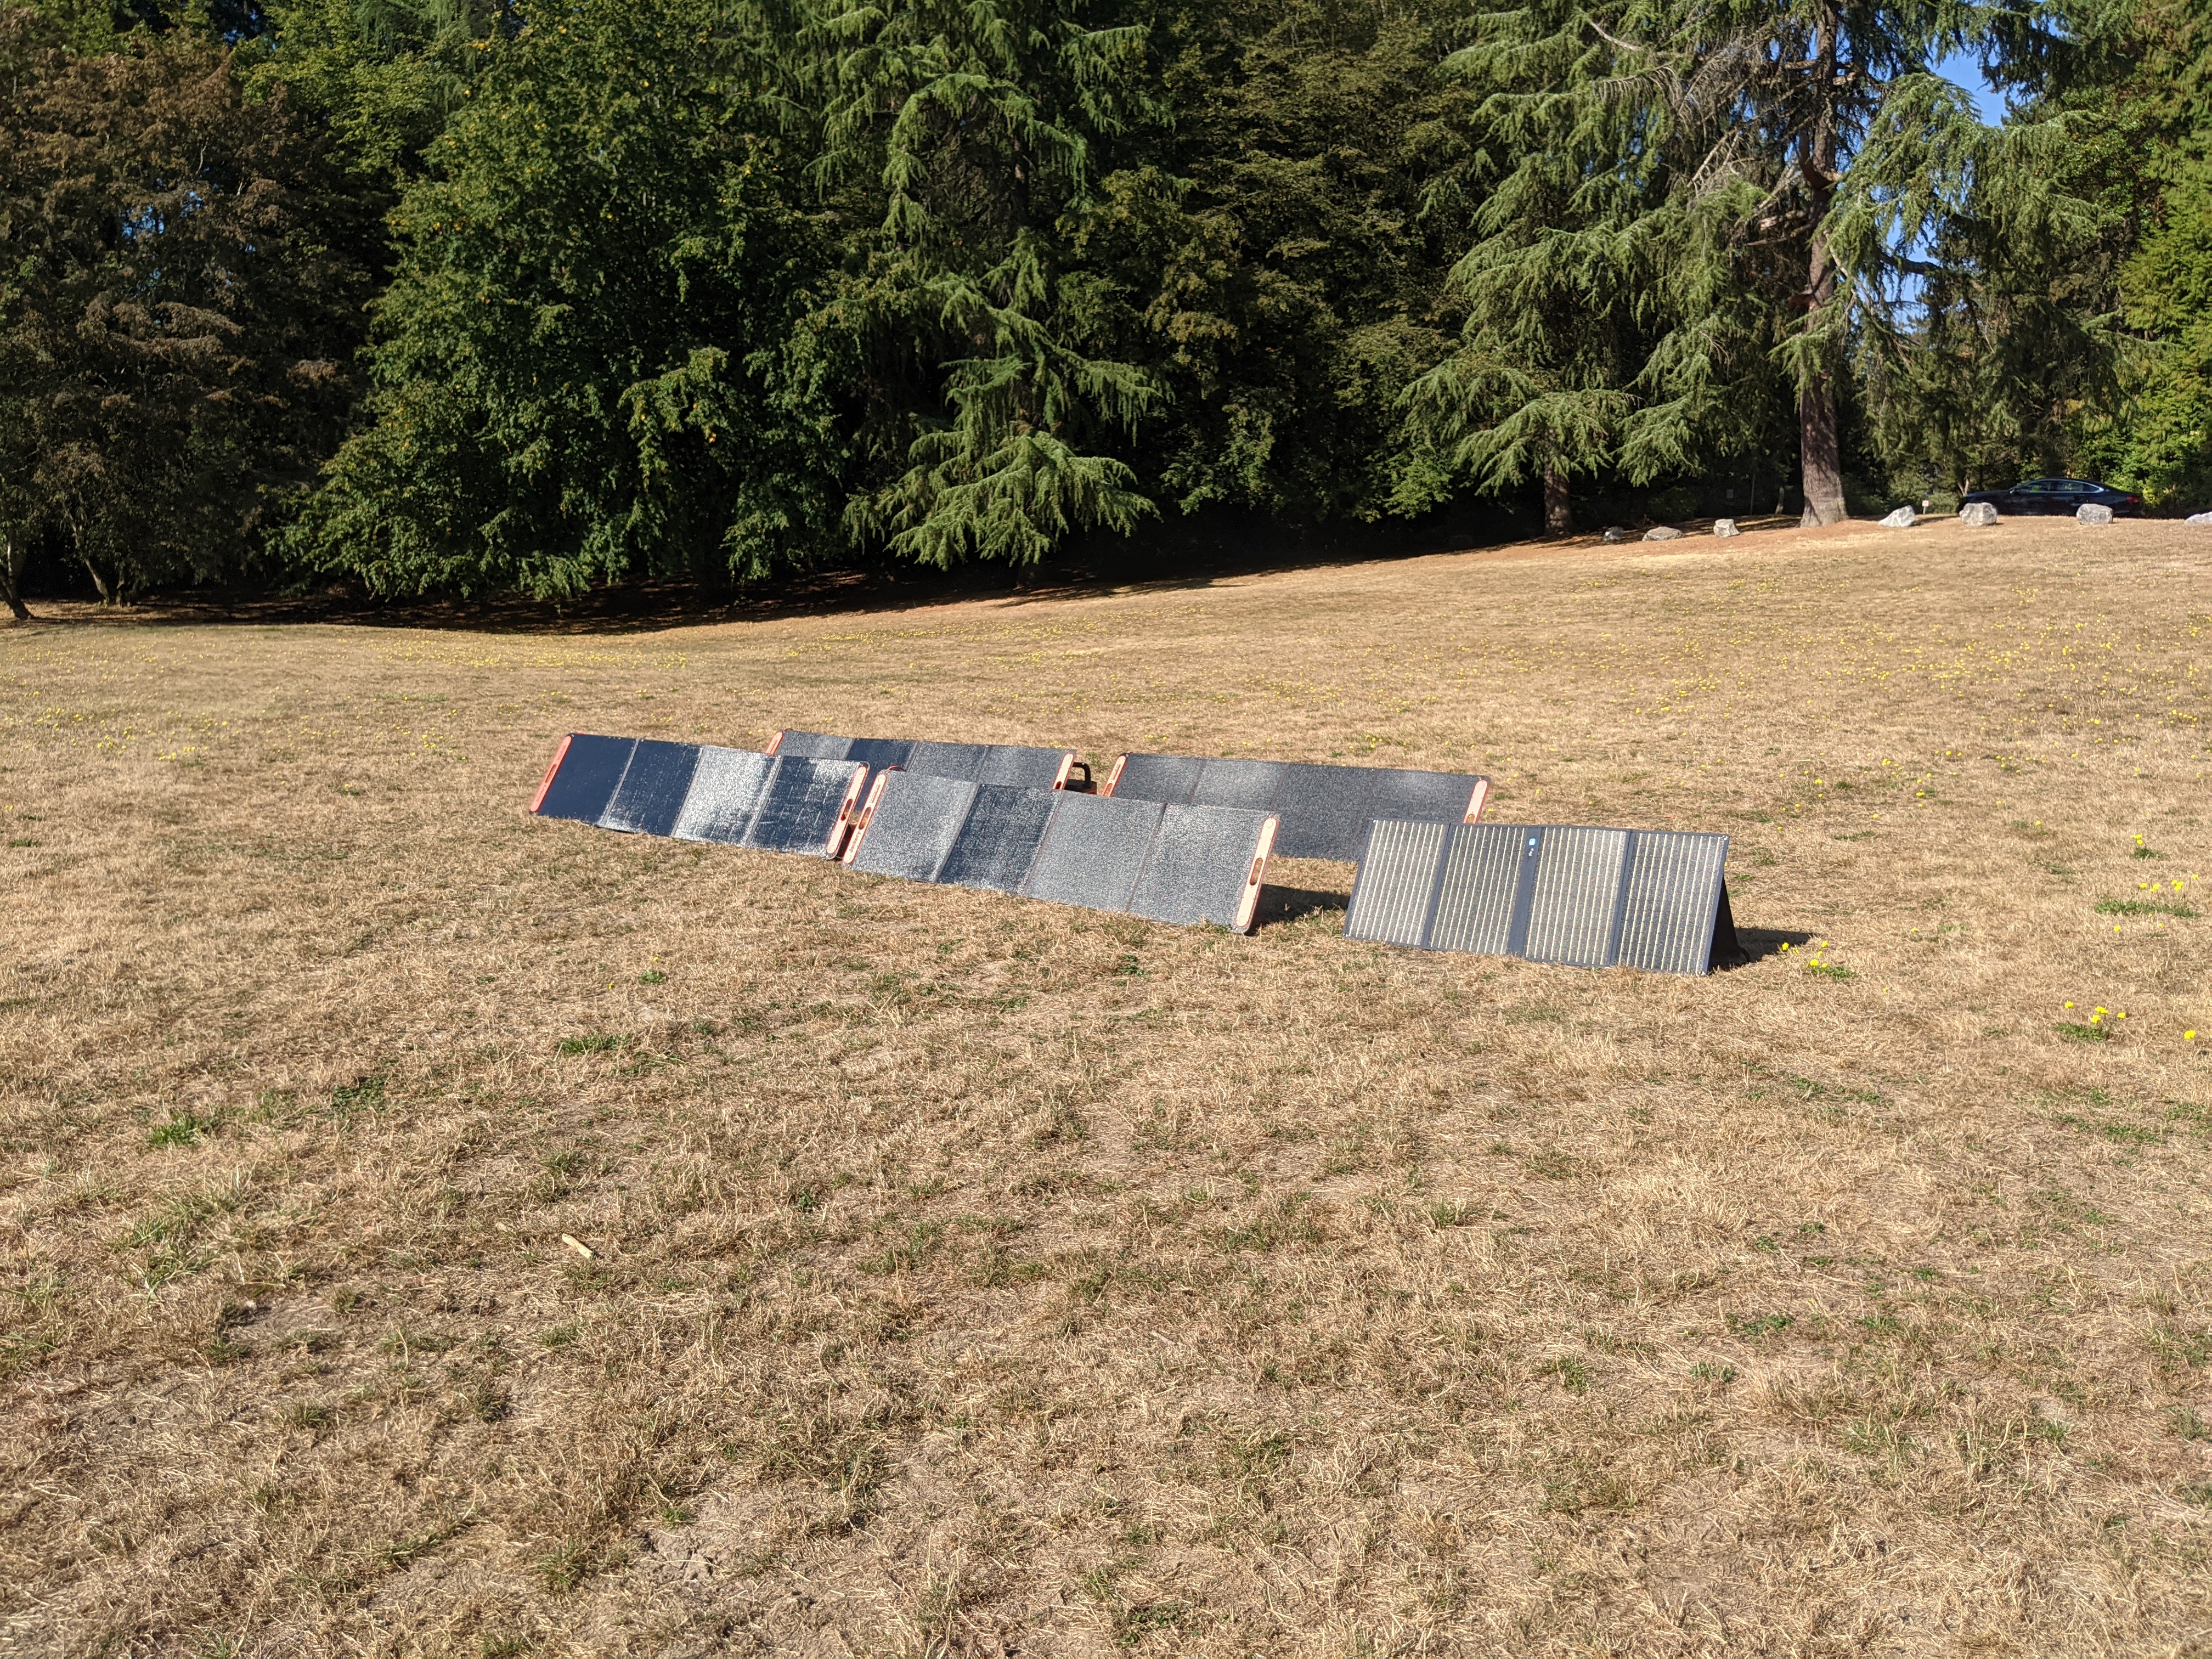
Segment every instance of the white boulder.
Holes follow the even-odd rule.
[[[2102,525],[2112,522],[2114,515],[2112,508],[2100,504],[2084,503],[2077,507],[2075,516],[2078,521],[2084,524]]]
[[[1723,517],[1716,520],[1712,527],[1713,534],[1720,538],[1730,538],[1739,536],[1741,532],[1734,518]]]
[[[1602,533],[1601,538],[1605,543],[1613,544],[1625,543],[1630,538],[1627,531],[1618,526],[1607,527]]]
[[[2212,510],[2187,516],[2184,522],[2193,525],[2212,526]]]
[[[1643,539],[1646,541],[1665,541],[1680,538],[1683,536],[1684,532],[1679,529],[1670,526],[1662,526],[1654,527],[1645,532]]]
[[[1962,507],[1959,515],[1960,521],[1971,526],[1991,526],[1999,523],[1999,515],[1993,504],[1987,502],[1973,502]]]
[[[1899,507],[1879,521],[1881,527],[1905,528],[1913,527],[1917,520],[1916,510],[1910,504]]]

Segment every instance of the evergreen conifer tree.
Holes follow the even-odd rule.
[[[1807,523],[1845,516],[1840,418],[1854,342],[1868,328],[1894,349],[1911,343],[1911,261],[1978,204],[2001,203],[2016,223],[2059,224],[2073,211],[2047,176],[2056,131],[1989,133],[1968,100],[1930,67],[1964,52],[2002,65],[2063,53],[2068,44],[2039,12],[1971,0],[1540,0],[1478,13],[1472,41],[1446,64],[1479,98],[1466,170],[1477,186],[1494,179],[1476,222],[1478,239],[1455,273],[1471,301],[1463,351],[1421,382],[1414,399],[1417,452],[1488,485],[1613,468],[1631,483],[1690,471],[1758,443],[1778,397],[1792,404]]]

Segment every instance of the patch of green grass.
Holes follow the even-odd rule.
[[[1804,970],[1808,974],[1841,981],[1850,981],[1858,976],[1856,971],[1842,964],[1815,957],[1806,961]]]
[[[1578,1395],[1588,1390],[1590,1380],[1587,1366],[1579,1359],[1571,1356],[1563,1356],[1550,1360],[1540,1368],[1539,1374],[1554,1376],[1567,1392]]]
[[[2084,1042],[2101,1042],[2109,1041],[2112,1033],[2104,1025],[2061,1021],[2054,1024],[2054,1030],[2066,1040]]]
[[[1794,1316],[1787,1314],[1778,1313],[1764,1316],[1749,1316],[1733,1315],[1728,1316],[1728,1326],[1735,1335],[1749,1340],[1778,1334],[1790,1328],[1796,1322]]]
[[[665,972],[656,969],[649,969],[637,975],[639,984],[657,985],[665,982],[667,975]]]
[[[2125,1145],[2156,1145],[2164,1139],[2163,1132],[2131,1124],[2113,1122],[2100,1122],[2069,1115],[2061,1115],[2055,1121],[2064,1126],[2101,1136],[2109,1140]]]
[[[601,1033],[561,1039],[557,1046],[557,1052],[564,1057],[614,1051],[624,1046],[625,1039],[614,1035]]]
[[[203,1133],[215,1127],[214,1121],[200,1118],[187,1109],[173,1109],[168,1121],[155,1127],[149,1133],[149,1144],[150,1147],[182,1146],[196,1144]]]
[[[362,1075],[352,1084],[334,1088],[331,1091],[331,1106],[333,1114],[343,1119],[364,1112],[374,1112],[381,1109],[386,1101],[387,1078],[383,1073]]]
[[[1737,1375],[1732,1367],[1717,1362],[1702,1361],[1692,1366],[1689,1373],[1692,1377],[1719,1386],[1724,1386],[1733,1382]]]
[[[2099,915],[2131,916],[2161,915],[2182,919],[2194,919],[2200,914],[2187,905],[2152,900],[2106,899],[2096,903],[2094,909]]]

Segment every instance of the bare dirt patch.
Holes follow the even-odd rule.
[[[0,635],[0,1650],[39,1654],[1090,1653],[1923,1654],[2187,1651],[2212,1619],[2212,1279],[2205,1182],[2212,1133],[2209,537],[2178,525],[2021,524],[1498,551],[1079,595],[1019,595],[601,637],[331,627],[40,625]],[[531,820],[520,811],[559,732],[583,728],[753,744],[779,726],[1075,744],[1096,766],[1127,746],[1490,770],[1500,817],[1725,830],[1751,965],[1700,981],[1409,954],[1340,939],[1347,866],[1284,866],[1256,935],[1232,938]]]

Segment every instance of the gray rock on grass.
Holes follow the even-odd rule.
[[[2104,505],[2094,503],[2084,503],[2077,507],[2075,516],[2078,522],[2089,525],[2105,525],[2112,522],[2114,516],[2112,509]]]
[[[1967,503],[1958,514],[1961,522],[1971,526],[1984,527],[1996,526],[1999,521],[1999,515],[1994,506],[1988,502]]]
[[[1681,538],[1685,533],[1679,529],[1670,526],[1662,526],[1654,527],[1645,532],[1643,539],[1646,541],[1667,541]]]
[[[1626,543],[1629,538],[1628,532],[1618,526],[1607,527],[1602,533],[1601,540],[1608,544]]]
[[[1742,532],[1733,518],[1723,517],[1715,520],[1711,532],[1717,538],[1730,538],[1738,536]]]
[[[1899,507],[1879,521],[1881,527],[1901,528],[1913,527],[1917,520],[1917,513],[1910,504]]]

